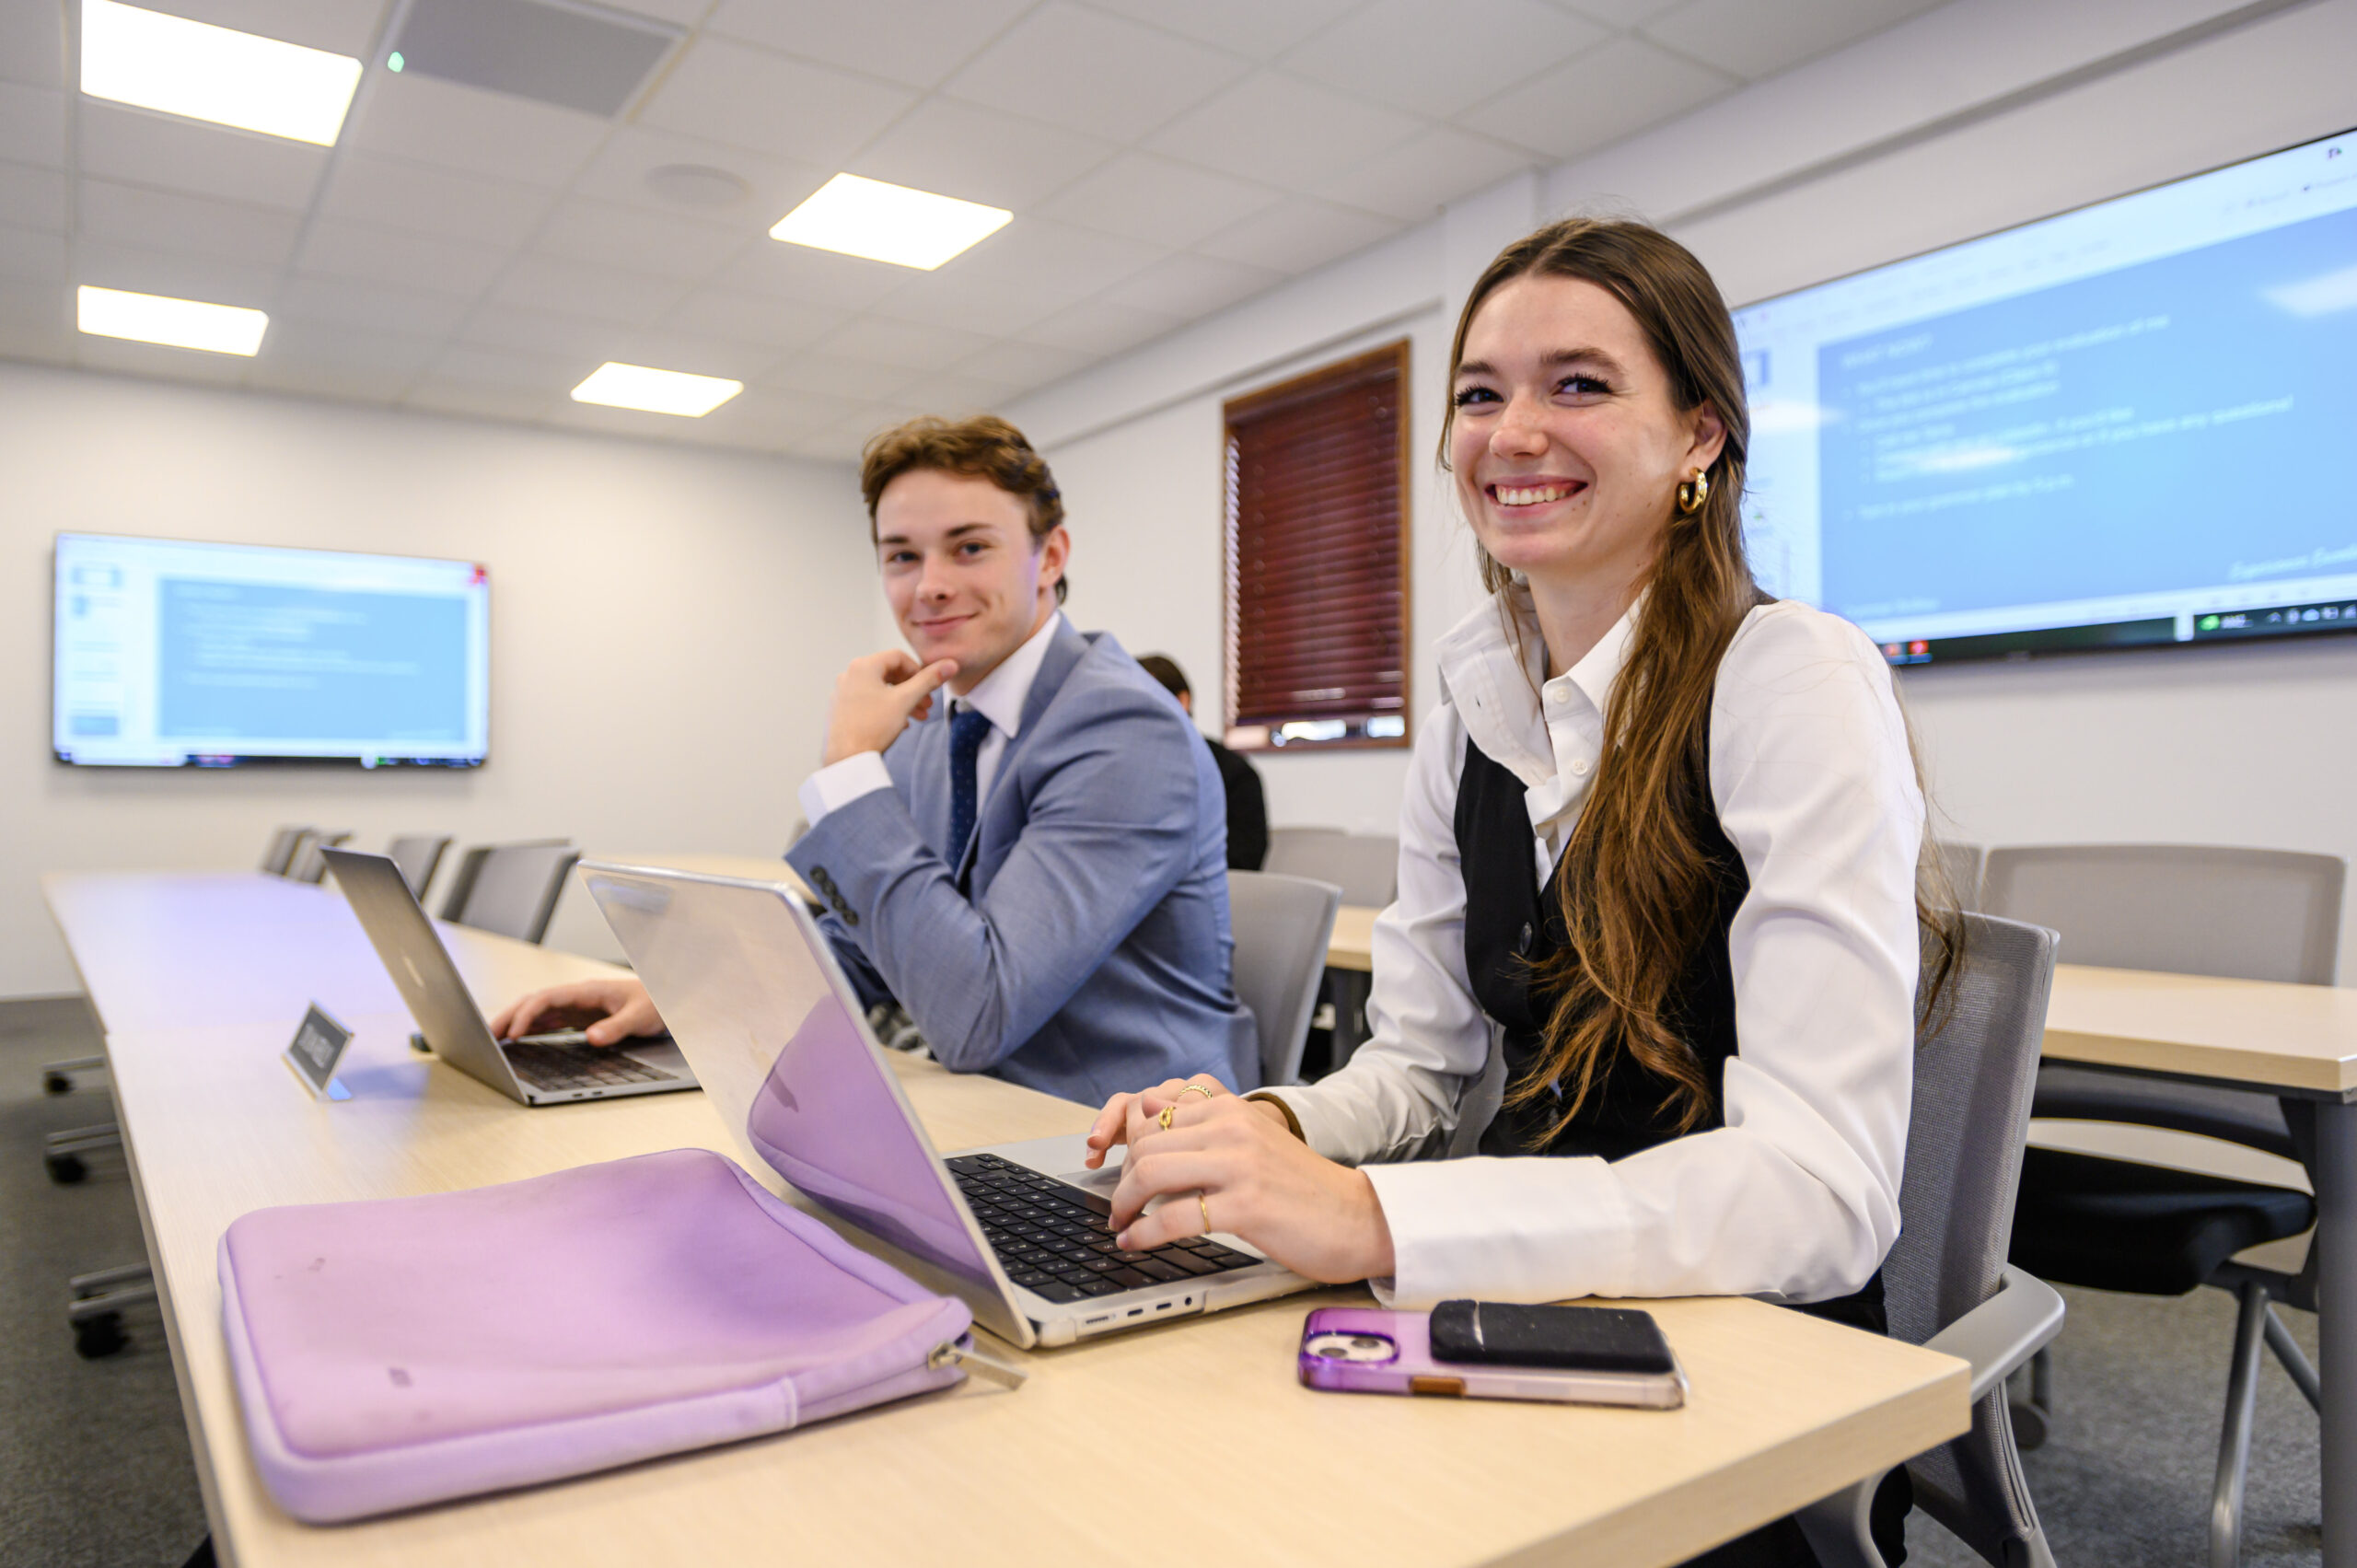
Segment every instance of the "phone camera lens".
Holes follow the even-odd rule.
[[[1386,1348],[1386,1342],[1376,1337],[1365,1335],[1358,1335],[1353,1337],[1351,1342],[1352,1348],[1361,1351],[1378,1351]]]
[[[1329,1342],[1316,1347],[1315,1353],[1323,1359],[1347,1359],[1348,1352],[1342,1347]]]

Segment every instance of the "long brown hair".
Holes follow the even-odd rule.
[[[1568,940],[1533,977],[1555,995],[1542,1055],[1507,1094],[1510,1105],[1529,1104],[1561,1086],[1561,1108],[1549,1136],[1569,1122],[1621,1052],[1664,1084],[1662,1106],[1682,1133],[1706,1118],[1714,1088],[1678,1026],[1676,988],[1689,957],[1713,934],[1717,882],[1694,824],[1716,814],[1708,784],[1708,731],[1719,663],[1747,613],[1767,599],[1748,568],[1740,518],[1749,425],[1739,353],[1731,317],[1710,274],[1688,250],[1657,229],[1630,221],[1571,218],[1546,226],[1504,249],[1472,286],[1456,329],[1447,382],[1453,390],[1471,319],[1491,293],[1526,274],[1585,280],[1613,296],[1637,321],[1682,413],[1708,405],[1726,431],[1702,504],[1689,514],[1664,500],[1669,522],[1647,579],[1622,671],[1609,698],[1596,782],[1565,850],[1560,898]],[[1936,856],[1925,855],[1917,904],[1929,965],[1922,1005],[1934,1006],[1954,968],[1962,931],[1952,901],[1923,880],[1937,876]],[[1512,573],[1481,550],[1482,582],[1495,595],[1511,585]],[[1448,430],[1445,422],[1440,461],[1448,467]]]

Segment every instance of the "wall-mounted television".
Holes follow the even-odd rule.
[[[58,760],[77,765],[216,766],[269,760],[446,766],[479,766],[488,754],[489,583],[484,566],[469,562],[86,534],[60,534],[55,541],[52,743]]]
[[[1735,312],[1754,426],[1745,516],[1753,566],[1770,591],[1820,605],[1861,624],[1896,664],[2357,630],[2357,491],[2341,459],[2357,427],[2357,133],[2319,140],[1759,302]]]

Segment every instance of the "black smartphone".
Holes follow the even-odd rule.
[[[1636,1374],[1668,1374],[1677,1367],[1668,1344],[1650,1314],[1641,1310],[1596,1307],[1527,1306],[1457,1299],[1439,1303],[1430,1314],[1430,1349],[1435,1361]]]

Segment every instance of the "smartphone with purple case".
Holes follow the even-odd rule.
[[[1445,1362],[1431,1353],[1429,1313],[1361,1308],[1320,1308],[1306,1315],[1298,1360],[1299,1379],[1309,1388],[1335,1391],[1608,1404],[1658,1409],[1678,1408],[1685,1401],[1686,1377],[1674,1360],[1668,1372],[1637,1373]]]

